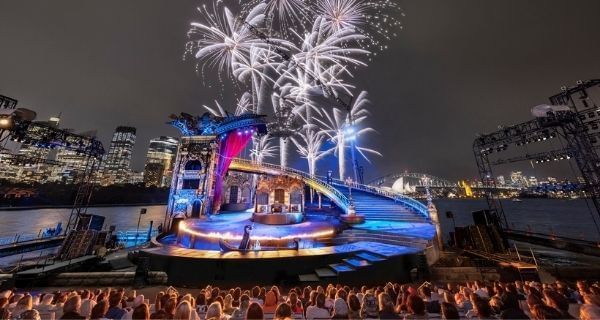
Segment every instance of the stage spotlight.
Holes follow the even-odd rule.
[[[6,130],[11,129],[13,125],[13,121],[11,116],[9,115],[0,115],[0,129],[2,129]]]

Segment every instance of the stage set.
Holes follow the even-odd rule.
[[[353,185],[353,188],[315,177],[298,170],[236,158],[252,139],[268,133],[264,116],[245,114],[237,116],[217,117],[207,113],[198,117],[185,114],[173,116],[171,123],[182,132],[164,224],[168,231],[153,239],[152,247],[142,250],[140,254],[149,258],[150,270],[162,270],[167,272],[170,284],[190,286],[219,282],[239,284],[317,282],[328,281],[350,283],[365,282],[365,275],[372,281],[408,281],[411,269],[418,265],[418,255],[430,245],[436,231],[426,206],[414,199],[394,197],[365,186]]]

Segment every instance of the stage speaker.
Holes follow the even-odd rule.
[[[494,224],[496,223],[493,212],[490,210],[481,210],[477,211],[473,211],[472,214],[473,220],[475,225],[487,225]]]
[[[471,240],[470,239],[470,233],[468,229],[468,227],[456,227],[455,231],[455,235],[454,239],[456,240],[456,246],[459,248],[464,248],[470,245]]]

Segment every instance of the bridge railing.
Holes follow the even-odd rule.
[[[283,172],[290,176],[295,177],[306,182],[318,191],[332,196],[334,201],[347,213],[349,205],[349,201],[347,197],[333,186],[328,184],[322,180],[319,176],[311,175],[303,171],[291,168],[284,168],[278,165],[266,163],[259,164],[256,162],[249,160],[236,158],[232,161],[232,165],[235,165],[249,169],[262,169],[267,168],[276,171]]]
[[[338,206],[339,204],[346,213],[349,206],[349,200],[344,194],[327,182],[325,177],[315,175],[311,175],[303,171],[292,168],[283,168],[278,165],[267,163],[257,164],[259,163],[249,160],[237,158],[232,161],[239,165],[245,166],[249,169],[254,169],[267,168],[278,171],[287,173],[289,175],[295,175],[306,182],[315,184],[314,188],[318,191],[325,191],[337,198]],[[359,190],[377,194],[401,203],[421,214],[425,217],[429,219],[429,212],[427,207],[422,203],[412,198],[403,195],[390,192],[382,188],[356,183],[351,183],[352,188]],[[348,184],[343,181],[336,179],[332,179],[333,184],[347,186]]]
[[[387,190],[382,188],[353,182],[349,184],[347,182],[337,179],[331,179],[332,183],[336,185],[350,187],[358,190],[377,194],[394,200],[395,201],[400,202],[416,211],[425,217],[429,219],[429,211],[426,205],[425,205],[419,201],[407,196],[393,192]]]

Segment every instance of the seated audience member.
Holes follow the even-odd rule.
[[[554,308],[547,306],[543,304],[537,304],[530,308],[530,310],[532,319],[538,320],[557,319],[563,319],[561,313],[557,310]]]
[[[223,311],[225,315],[231,316],[234,311],[237,308],[233,307],[233,297],[231,294],[227,294],[224,299],[223,302],[224,303],[223,307]]]
[[[303,306],[296,293],[297,292],[291,292],[289,295],[287,303],[289,304],[291,308],[293,313],[298,314],[302,314],[304,313]]]
[[[275,292],[271,290],[269,290],[266,294],[263,306],[263,312],[266,313],[274,313],[274,312],[277,307],[277,297]]]
[[[436,300],[432,299],[432,293],[430,288],[426,286],[422,286],[419,291],[420,295],[424,302],[426,307],[426,311],[429,313],[436,313],[436,314],[440,313],[440,305],[438,300]]]
[[[403,319],[429,319],[425,309],[425,304],[419,296],[415,295],[410,295],[407,300],[407,308],[408,314]]]
[[[132,319],[135,320],[149,320],[150,318],[150,314],[148,305],[144,303],[142,303],[134,308],[132,314]]]
[[[373,294],[374,293],[372,293],[368,291],[364,294],[363,301],[361,306],[361,310],[360,315],[362,319],[379,319],[378,305],[377,300]]]
[[[442,319],[449,320],[461,319],[458,310],[453,304],[446,302],[442,302],[440,306],[441,315]]]
[[[108,304],[107,300],[101,300],[96,303],[96,305],[92,308],[91,312],[90,317],[91,320],[102,319],[106,319],[105,316],[109,308],[109,304]]]
[[[357,296],[356,294],[352,293],[350,294],[349,294],[347,298],[347,302],[349,309],[348,314],[348,318],[351,320],[355,320],[360,319],[360,312],[361,306],[360,301]]]
[[[246,313],[250,304],[250,297],[246,294],[242,294],[240,297],[239,308],[236,308],[232,314],[231,318],[229,319],[234,320],[239,320],[244,319]]]
[[[579,314],[580,312],[579,316],[581,320],[593,320],[600,319],[600,309],[597,305],[585,304],[580,307]]]
[[[33,306],[33,300],[31,295],[27,294],[25,294],[19,299],[18,300],[15,305],[11,312],[13,317],[18,318],[23,312],[27,311],[32,310]]]
[[[63,313],[61,318],[59,319],[86,319],[86,317],[81,315],[80,312],[81,303],[81,299],[79,295],[73,295],[67,300],[63,306]]]
[[[394,305],[390,296],[386,293],[383,292],[378,295],[378,301],[379,315],[380,319],[400,319],[400,317],[396,314],[394,309]]]
[[[332,319],[349,319],[349,309],[347,304],[344,300],[344,299],[339,297],[334,300],[333,307],[333,312],[331,318]]]
[[[126,312],[121,306],[122,294],[123,293],[112,293],[109,297],[109,308],[105,315],[106,318],[111,319],[121,319]]]
[[[328,319],[330,316],[329,312],[325,307],[325,300],[326,298],[324,293],[319,293],[316,297],[316,304],[311,306],[307,307],[306,312],[306,318],[307,320],[318,319]]]
[[[42,320],[40,314],[37,310],[33,309],[31,310],[29,310],[22,312],[19,318],[19,319],[28,320]]]
[[[90,316],[92,308],[96,305],[96,301],[92,299],[93,294],[88,290],[84,290],[81,295],[81,299],[82,299],[81,303],[81,307],[80,311],[81,315],[87,318]]]
[[[248,320],[264,320],[264,315],[262,307],[256,302],[252,302],[249,306],[245,315],[245,319]]]
[[[192,320],[193,310],[192,306],[189,302],[184,300],[179,303],[175,311],[173,318],[175,320]],[[209,309],[206,315],[206,319],[221,320],[221,312],[220,305],[214,301],[209,307]],[[216,306],[215,308],[218,308],[218,312],[211,313],[211,307]]]
[[[292,318],[292,311],[290,306],[286,303],[279,303],[276,309],[275,308],[275,313],[273,319],[276,320],[287,320]]]
[[[473,303],[473,310],[476,315],[478,319],[490,319],[492,316],[492,310],[488,302],[485,298],[480,298],[482,297],[476,298],[472,297]],[[476,295],[475,293],[472,295]]]
[[[547,306],[551,307],[559,311],[564,319],[572,319],[575,318],[568,313],[569,304],[568,300],[563,296],[557,292],[549,289],[545,289],[542,293]]]
[[[255,302],[259,304],[260,305],[262,305],[264,301],[260,299],[260,293],[261,289],[257,286],[254,286],[251,291],[251,302]]]

